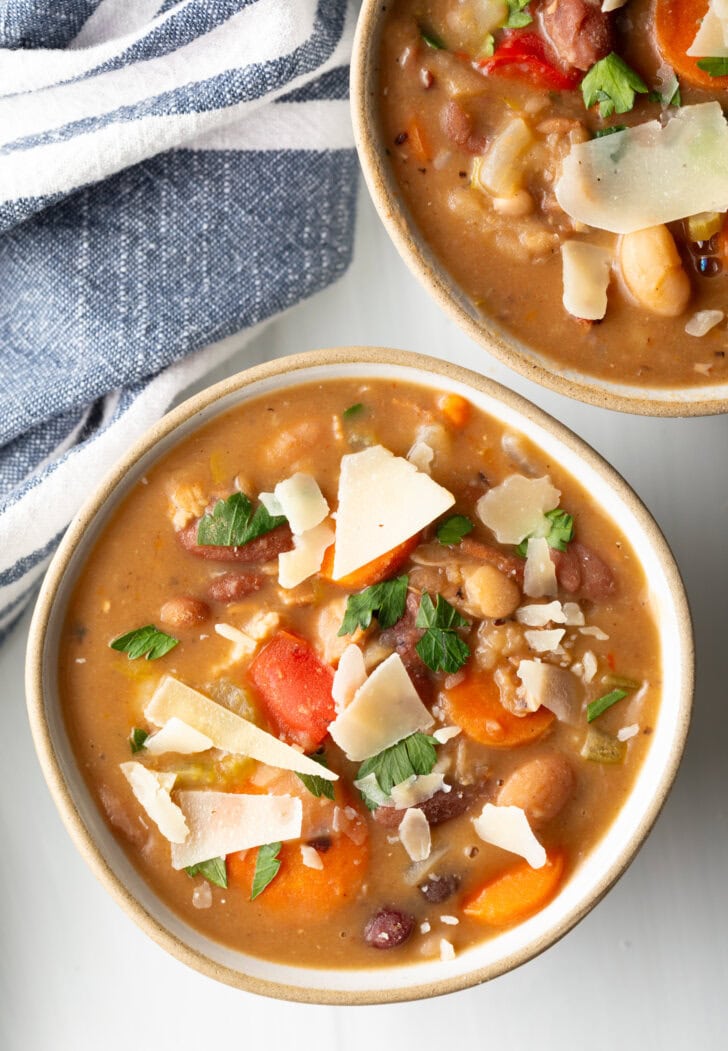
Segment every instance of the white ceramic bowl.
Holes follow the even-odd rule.
[[[566,933],[599,900],[630,863],[657,816],[676,773],[688,727],[693,685],[693,651],[690,618],[682,582],[668,546],[650,515],[621,477],[579,438],[524,399],[479,375],[423,356],[382,349],[347,348],[300,355],[259,366],[216,385],[181,405],[146,434],[107,478],[74,519],[47,573],[31,626],[27,664],[27,696],[32,731],[41,765],[64,823],[94,873],[141,928],[176,957],[207,974],[229,984],[279,998],[322,1003],[367,1003],[412,999],[452,991],[490,979],[534,957]],[[650,586],[662,651],[664,694],[648,753],[630,796],[603,840],[578,868],[548,907],[522,924],[459,954],[452,962],[435,961],[373,969],[325,970],[275,964],[222,946],[189,927],[156,897],[127,859],[92,800],[74,759],[61,714],[57,681],[58,647],[64,614],[78,571],[115,508],[149,467],[185,436],[217,415],[256,396],[300,383],[338,377],[397,378],[461,394],[510,428],[522,432],[576,477],[631,539]]]

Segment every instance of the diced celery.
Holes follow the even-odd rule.
[[[636,690],[640,688],[642,683],[636,680],[625,677],[612,674],[605,674],[600,681],[607,686],[630,690]]]
[[[691,241],[695,242],[706,241],[720,231],[723,221],[723,214],[718,212],[702,212],[688,217],[687,221],[688,233]]]
[[[247,691],[227,678],[220,678],[202,687],[203,691],[216,701],[243,718],[260,726],[259,714],[252,699]]]
[[[623,761],[626,750],[626,743],[619,740],[611,735],[590,726],[580,753],[583,758],[592,761],[607,764],[615,764]]]

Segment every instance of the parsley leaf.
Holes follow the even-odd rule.
[[[281,841],[259,847],[252,884],[250,901],[254,900],[268,886],[278,873],[281,863],[277,857],[282,845]]]
[[[586,109],[599,102],[599,115],[605,119],[615,113],[625,113],[633,108],[636,93],[648,94],[648,89],[641,77],[624,62],[616,53],[613,52],[593,65],[582,81],[581,88]]]
[[[227,880],[226,861],[225,857],[220,856],[185,867],[188,876],[193,877],[199,874],[211,883],[224,889],[228,886]]]
[[[197,543],[201,545],[216,546],[242,546],[276,528],[287,521],[284,516],[271,516],[262,503],[253,511],[251,501],[242,493],[235,493],[224,500],[219,500],[215,505],[212,514],[207,514],[200,520],[197,533]]]
[[[627,696],[627,691],[622,689],[615,689],[607,694],[591,702],[587,706],[587,721],[591,723],[613,705]]]
[[[363,412],[365,407],[363,403],[356,403],[345,409],[342,413],[342,417],[344,420],[348,420],[358,416]]]
[[[144,749],[146,740],[149,736],[148,732],[138,727],[133,727],[129,737],[129,741],[132,754],[135,754]]]
[[[560,551],[565,551],[569,542],[573,539],[574,524],[572,516],[562,509],[558,508],[545,513],[544,517],[550,521],[549,531],[546,535],[546,540],[550,547]],[[516,553],[524,559],[527,555],[527,547],[529,536],[516,547]]]
[[[296,775],[310,792],[317,798],[324,796],[333,801],[335,797],[334,785],[331,781],[315,775],[296,773]],[[328,769],[328,763],[325,755],[322,751],[311,755],[310,758],[324,767]]]
[[[697,65],[700,69],[706,72],[712,77],[716,77],[728,75],[728,57],[708,57],[697,60]]]
[[[110,648],[128,654],[129,659],[136,659],[143,656],[150,660],[158,659],[168,653],[178,644],[179,640],[159,630],[153,624],[135,629],[118,637],[109,643]]]
[[[406,780],[413,775],[430,774],[436,762],[436,746],[433,737],[417,732],[363,762],[358,771],[356,779],[358,783],[369,775],[374,774],[377,784],[386,797],[390,795],[392,788]],[[360,787],[364,801],[370,810],[376,809],[380,802]]]
[[[458,613],[442,596],[438,594],[434,605],[428,593],[423,592],[416,619],[416,626],[427,630],[416,646],[416,651],[427,666],[434,671],[442,670],[451,674],[456,672],[466,663],[470,656],[470,649],[455,629],[469,626],[469,622]]]
[[[381,628],[390,628],[401,618],[405,611],[408,576],[404,575],[397,578],[369,586],[361,592],[348,596],[345,616],[337,636],[352,634],[359,626],[364,630],[370,626],[373,614],[376,616]]]
[[[531,0],[506,0],[508,7],[508,18],[503,24],[503,28],[520,28],[532,24],[533,18],[527,9]]]
[[[473,530],[474,524],[467,516],[461,515],[453,515],[441,523],[438,527],[436,533],[438,541],[445,546],[460,544],[463,538]]]
[[[621,125],[614,125],[604,128],[595,130],[593,134],[594,138],[601,138],[613,134],[617,132],[626,130],[627,125]]]

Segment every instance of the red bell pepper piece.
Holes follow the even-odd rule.
[[[578,70],[565,71],[558,66],[552,51],[538,34],[528,31],[507,31],[492,57],[477,61],[477,67],[487,75],[494,74],[528,80],[536,86],[552,90],[571,90],[577,87],[584,74]]]
[[[265,712],[279,736],[303,747],[305,751],[312,752],[321,744],[336,713],[332,696],[333,669],[321,660],[307,641],[282,630],[261,650],[249,668],[249,676],[259,695]]]

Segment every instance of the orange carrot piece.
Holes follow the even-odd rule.
[[[431,159],[431,152],[429,148],[421,126],[417,118],[413,118],[410,122],[407,128],[407,143],[416,159],[424,162]]]
[[[335,545],[331,545],[325,552],[320,574],[323,578],[349,590],[360,590],[393,576],[406,560],[419,543],[420,537],[419,533],[389,551],[349,574],[336,580],[332,577],[333,569]]]
[[[698,59],[686,54],[694,39],[701,21],[708,9],[708,0],[657,0],[655,8],[655,29],[658,48],[665,62],[671,66],[678,77],[697,87],[715,90],[728,90],[728,76],[712,77],[697,65]]]
[[[543,707],[534,712],[521,717],[512,714],[501,704],[498,688],[490,674],[478,672],[469,676],[459,684],[446,691],[446,702],[449,718],[463,730],[472,739],[495,748],[512,748],[528,744],[539,738],[549,729],[555,717],[551,711]]]
[[[472,408],[471,403],[466,399],[454,393],[448,393],[441,396],[438,401],[438,407],[449,423],[457,429],[463,428],[469,420]]]
[[[497,927],[506,927],[525,919],[547,905],[554,897],[560,884],[564,868],[564,856],[561,850],[547,851],[547,863],[539,869],[534,869],[525,861],[518,863],[487,882],[464,902],[463,909],[465,914],[483,923]]]

